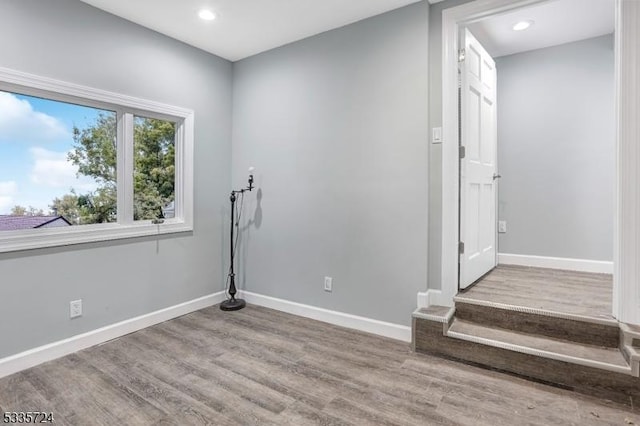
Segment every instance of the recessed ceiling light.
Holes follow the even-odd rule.
[[[525,20],[527,21],[521,21],[514,24],[512,28],[515,31],[522,31],[527,29],[532,25],[534,24],[534,21],[530,20]]]
[[[198,12],[198,15],[201,19],[209,21],[213,20],[217,17],[216,16],[211,10],[205,9],[203,9]]]

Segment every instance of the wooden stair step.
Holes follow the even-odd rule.
[[[488,326],[454,318],[446,333],[448,337],[507,350],[579,365],[606,370],[617,373],[633,375],[632,369],[623,355],[618,348],[601,347],[556,339],[544,336],[540,336]]]
[[[503,328],[482,322],[470,321],[458,317],[459,304],[454,307],[433,306],[416,310],[413,315],[412,347],[417,352],[451,359],[477,366],[505,372],[567,389],[633,406],[640,405],[640,328],[618,323],[620,346],[609,347],[547,336],[536,332],[530,333],[515,329]],[[596,323],[587,321],[583,325],[589,334],[589,327],[598,327]],[[554,324],[551,316],[550,328]]]
[[[454,298],[456,309],[456,318],[470,322],[531,334],[535,334],[558,339],[563,339],[585,344],[615,348],[620,347],[620,331],[618,322],[614,319],[586,317],[541,309],[474,299],[459,295]]]

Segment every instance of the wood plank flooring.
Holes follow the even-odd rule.
[[[500,265],[467,290],[459,294],[467,298],[534,308],[589,317],[612,319],[612,292],[613,286],[612,275],[516,266]]]
[[[57,425],[400,425],[617,425],[640,424],[640,415],[622,406],[503,374],[411,352],[407,344],[314,321],[255,306],[248,306],[245,310],[224,313],[214,306],[33,368],[0,380],[0,411],[52,411]]]

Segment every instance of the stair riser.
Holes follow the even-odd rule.
[[[443,324],[414,318],[413,323],[413,344],[415,351],[456,360],[494,370],[502,371],[569,389],[581,393],[611,400],[628,405],[637,405],[640,401],[640,379],[632,376],[536,356],[443,336]]]
[[[572,341],[578,343],[615,348],[620,346],[620,332],[618,326],[614,326],[554,317],[543,315],[491,307],[460,302],[456,302],[456,317],[463,320],[493,327],[499,327],[505,329]]]

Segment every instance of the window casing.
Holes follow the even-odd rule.
[[[0,232],[0,252],[5,252],[145,236],[193,231],[193,162],[194,114],[192,110],[141,99],[20,72],[0,67],[0,90],[91,107],[115,111],[117,127],[117,222],[58,228],[32,229],[13,231]],[[136,117],[168,121],[174,123],[175,134],[174,149],[175,160],[173,216],[158,220],[134,220],[134,129]]]

